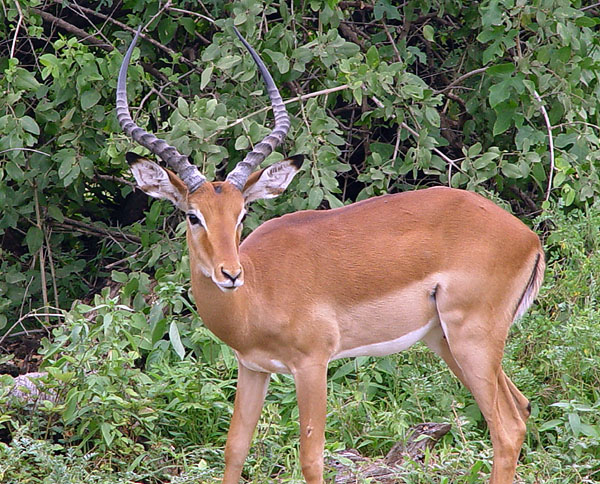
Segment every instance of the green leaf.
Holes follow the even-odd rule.
[[[513,101],[508,101],[499,106],[495,109],[497,118],[494,124],[493,131],[493,135],[496,136],[503,133],[510,127],[514,124],[514,121],[517,116],[515,112],[516,108],[516,103]]]
[[[241,11],[237,13],[234,19],[234,25],[238,26],[244,24],[247,20],[247,16],[246,12],[242,11]]]
[[[351,42],[345,42],[341,46],[336,49],[337,54],[339,54],[339,56],[347,57],[351,57],[360,52],[360,47],[357,45]]]
[[[362,87],[356,87],[358,88],[354,88],[352,91],[353,96],[356,102],[359,106],[362,105],[362,98],[363,94]]]
[[[129,279],[127,273],[114,270],[111,273],[111,279],[116,282],[121,283],[126,283]]]
[[[210,82],[214,67],[212,64],[211,65],[204,69],[201,75],[201,80],[200,89],[203,90],[208,84]]]
[[[265,48],[265,52],[277,66],[280,73],[284,74],[288,72],[290,68],[290,64],[287,56],[282,53],[266,49]]]
[[[94,168],[93,161],[89,158],[85,156],[84,156],[79,159],[79,166],[81,170],[81,171],[86,177],[91,178],[94,174]]]
[[[41,64],[48,67],[57,66],[60,62],[56,56],[52,54],[48,53],[42,55],[38,58]]]
[[[553,187],[556,188],[560,187],[565,181],[567,177],[565,173],[566,172],[560,171],[554,176],[553,183]],[[545,180],[545,175],[544,178]]]
[[[579,27],[587,27],[592,28],[599,24],[600,23],[600,19],[583,16],[578,18],[575,21],[575,25]]]
[[[574,435],[576,438],[581,432],[581,421],[579,415],[576,413],[570,413],[569,415],[568,413],[568,418],[569,424]]]
[[[347,375],[355,371],[356,369],[356,365],[354,361],[348,361],[338,368],[334,373],[330,379],[332,381],[336,381],[341,379]]]
[[[245,135],[240,135],[236,140],[234,145],[235,149],[240,151],[245,150],[247,149],[249,145],[249,141],[247,136]]]
[[[555,419],[543,423],[538,429],[539,432],[545,432],[549,430],[551,430],[558,427],[562,425],[562,421],[557,419]]]
[[[159,319],[156,323],[152,329],[151,336],[152,345],[154,346],[156,343],[162,339],[165,333],[166,329],[167,320],[163,317],[164,318]]]
[[[474,157],[481,153],[482,149],[482,143],[478,142],[468,148],[468,156],[470,157]]]
[[[503,63],[489,67],[486,71],[487,74],[497,76],[508,76],[515,72],[515,65],[512,63]]]
[[[510,97],[511,93],[511,84],[507,81],[503,81],[490,87],[488,97],[490,105],[493,108]]]
[[[189,34],[194,35],[195,35],[196,29],[195,22],[193,18],[183,16],[179,18],[178,17],[178,22],[182,25]]]
[[[67,396],[65,405],[65,409],[62,414],[62,418],[64,419],[66,423],[71,423],[75,415],[80,398],[82,392],[75,389],[71,389]]]
[[[430,42],[434,42],[434,28],[429,25],[425,25],[423,28],[423,35],[426,40]]]
[[[157,27],[158,32],[160,40],[163,44],[166,44],[173,40],[178,24],[179,23],[174,21],[169,17],[167,16],[160,21]]]
[[[66,175],[63,180],[63,185],[66,187],[73,183],[80,173],[80,166],[76,165],[72,167],[72,168]]]
[[[189,123],[188,128],[190,133],[197,138],[203,139],[204,135],[204,131],[202,127],[199,124],[192,120],[189,120]]]
[[[103,422],[100,426],[101,432],[104,440],[107,446],[110,447],[114,438],[113,427],[107,422]]]
[[[202,60],[203,62],[207,62],[215,59],[219,57],[220,55],[220,45],[216,43],[213,43],[210,45],[203,51],[202,56]]]
[[[19,67],[17,68],[14,80],[16,89],[20,89],[30,91],[36,90],[41,85],[30,71]]]
[[[185,356],[185,350],[181,341],[178,327],[176,321],[172,321],[169,328],[169,338],[173,348],[182,361]]]
[[[61,223],[64,221],[64,216],[59,208],[55,205],[49,205],[47,208],[47,212],[49,216],[53,218],[55,220]]]
[[[492,161],[500,156],[498,153],[488,152],[486,152],[481,156],[474,161],[473,164],[474,168],[478,170],[487,168],[487,167]]]
[[[367,51],[366,56],[367,62],[369,66],[374,68],[378,66],[380,62],[379,52],[378,52],[377,48],[373,44]]]
[[[376,20],[381,20],[385,14],[386,15],[387,19],[402,20],[402,16],[399,7],[392,5],[389,0],[378,0],[375,4],[373,11]]]
[[[11,179],[17,182],[21,182],[24,180],[25,174],[19,165],[12,161],[9,161],[5,166],[6,173],[8,174]]]
[[[81,107],[83,110],[87,110],[97,104],[101,97],[100,93],[94,89],[88,89],[82,93],[80,99]]]
[[[504,51],[503,47],[501,42],[497,41],[494,42],[484,50],[482,57],[482,62],[485,64],[489,63],[492,60],[503,55]]]
[[[43,243],[43,239],[44,239],[42,230],[36,226],[31,226],[28,230],[25,239],[28,246],[29,252],[32,254],[38,251],[41,247]]]
[[[434,108],[426,105],[424,115],[425,113],[425,118],[431,125],[435,127],[439,127],[440,125],[440,117],[438,111]]]
[[[308,209],[316,209],[320,204],[324,197],[323,190],[319,187],[312,187],[309,192],[308,203]]]
[[[480,10],[482,14],[481,20],[484,27],[494,26],[498,26],[502,25],[503,14],[502,10],[499,6],[499,0],[491,0],[487,7],[481,7]]]
[[[74,156],[68,156],[64,158],[63,159],[58,170],[58,174],[61,179],[64,179],[69,173],[72,169],[73,168]]]
[[[573,203],[575,199],[576,192],[570,185],[566,184],[567,185],[563,185],[563,187],[561,191],[561,195],[565,204],[567,207],[573,204]]]
[[[515,179],[523,177],[521,171],[517,165],[511,163],[507,163],[502,166],[502,172],[506,177]]]
[[[228,70],[230,69],[241,61],[241,57],[238,55],[227,55],[229,56],[222,57],[216,64],[219,69],[224,70]]]
[[[179,97],[177,101],[177,108],[180,113],[183,117],[188,117],[189,115],[189,105],[185,99],[181,97]]]
[[[29,116],[24,116],[19,120],[21,125],[24,130],[35,135],[39,135],[40,133],[40,129],[38,125],[34,119]]]
[[[325,198],[328,202],[331,208],[338,208],[344,206],[343,202],[330,193],[326,193],[324,196]]]

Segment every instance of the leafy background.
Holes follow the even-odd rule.
[[[210,178],[221,178],[269,129],[271,119],[266,94],[253,62],[230,33],[233,22],[263,56],[288,103],[293,125],[281,154],[271,154],[265,165],[287,154],[304,153],[308,161],[290,189],[277,200],[255,203],[246,223],[248,232],[268,218],[296,210],[334,207],[375,195],[443,184],[480,192],[515,213],[538,231],[545,242],[549,267],[540,303],[511,333],[505,366],[519,387],[531,398],[534,411],[519,471],[522,482],[592,482],[600,478],[598,311],[598,204],[600,61],[598,3],[565,0],[413,1],[198,2],[6,0],[0,3],[0,216],[0,342],[7,367],[15,359],[10,342],[43,335],[38,357],[56,399],[21,408],[6,396],[13,378],[4,375],[0,480],[8,482],[210,482],[218,477],[235,384],[235,357],[202,328],[191,302],[181,217],[167,203],[150,201],[134,187],[123,156],[132,146],[120,131],[114,112],[116,77],[123,53],[138,25],[146,26],[129,71],[129,99],[136,122],[170,141]],[[381,455],[415,423],[426,420],[449,421],[454,427],[425,468],[407,463],[402,474],[405,482],[478,482],[489,470],[491,449],[484,424],[471,397],[433,356],[418,346],[401,355],[380,359],[361,358],[332,364],[328,452],[351,446],[370,456]],[[296,411],[291,381],[275,375],[245,476],[254,482],[298,480]]]

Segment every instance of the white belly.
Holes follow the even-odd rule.
[[[236,354],[240,363],[247,368],[253,371],[267,373],[282,373],[287,374],[291,373],[290,368],[281,361],[275,359],[262,357],[260,358],[242,357],[237,351]]]
[[[424,337],[438,321],[435,319],[430,321],[425,325],[402,336],[394,339],[345,349],[334,355],[331,359],[333,360],[346,357],[369,356],[383,356],[399,352],[408,348]]]

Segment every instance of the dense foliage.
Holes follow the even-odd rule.
[[[29,409],[11,407],[0,418],[13,437],[11,446],[2,446],[1,482],[153,482],[217,477],[234,388],[235,357],[200,326],[188,294],[187,262],[179,216],[168,203],[150,202],[134,188],[123,154],[134,148],[121,132],[114,114],[116,78],[122,55],[138,24],[146,27],[129,72],[129,97],[135,119],[189,156],[209,178],[220,178],[268,131],[271,120],[266,94],[254,64],[231,33],[234,23],[264,58],[288,103],[293,125],[283,153],[304,153],[308,161],[290,189],[278,200],[255,203],[246,223],[248,231],[270,217],[294,210],[333,207],[374,195],[440,184],[480,191],[528,220],[545,238],[550,266],[540,305],[513,330],[506,364],[515,381],[532,400],[534,413],[520,472],[525,482],[590,482],[599,478],[600,457],[598,319],[598,208],[592,205],[600,190],[600,65],[599,8],[595,2],[548,0],[337,1],[281,2],[246,0],[237,2],[5,0],[0,7],[0,342],[25,328],[49,332],[41,350],[49,384],[59,399]],[[434,357],[418,347],[398,357],[340,362],[331,369],[330,453],[338,446],[353,446],[375,456],[400,437],[411,423],[424,420],[453,420],[454,428],[426,474],[419,467],[407,469],[406,482],[478,482],[489,464],[490,444],[472,398]],[[248,473],[258,481],[298,478],[295,397],[289,379],[275,376]],[[118,290],[101,289],[111,280]],[[265,165],[283,156],[275,152]]]

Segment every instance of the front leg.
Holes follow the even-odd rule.
[[[222,484],[238,484],[241,474],[244,462],[247,456],[253,434],[261,412],[269,382],[270,373],[256,372],[249,369],[239,362],[237,387],[232,418],[225,448],[225,469]]]
[[[327,363],[299,367],[293,372],[295,381],[300,419],[300,457],[302,472],[307,484],[323,484],[323,455],[325,439],[325,429],[327,406]]]

